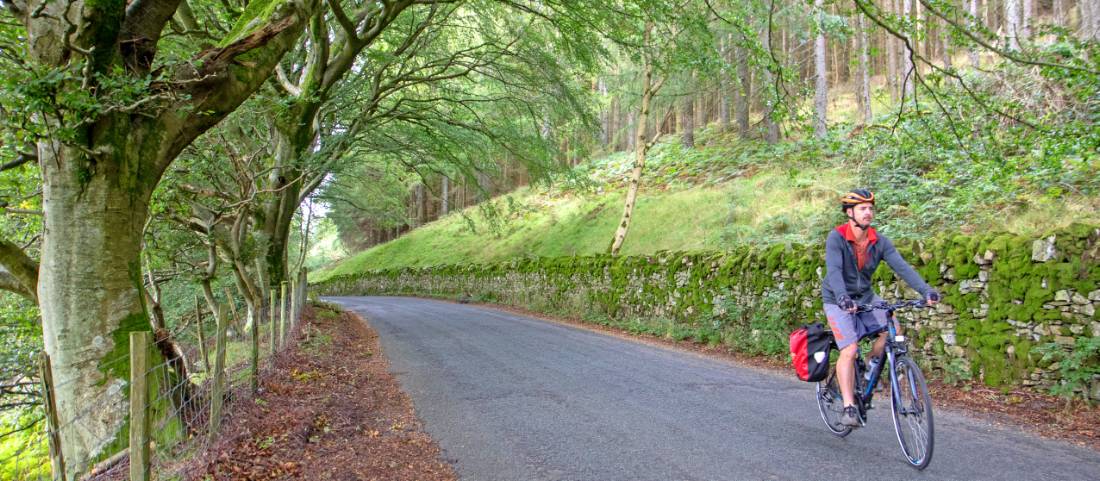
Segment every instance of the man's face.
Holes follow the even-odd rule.
[[[869,203],[861,203],[850,209],[850,214],[852,218],[854,218],[859,225],[869,225],[872,221],[874,217],[874,205]]]

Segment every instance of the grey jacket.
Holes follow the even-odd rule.
[[[868,245],[868,258],[862,270],[857,268],[857,258],[854,251],[854,247],[838,229],[844,228],[845,224],[831,231],[827,237],[825,254],[826,272],[822,286],[822,296],[825,304],[838,304],[838,298],[846,293],[858,304],[870,304],[874,297],[871,281],[872,276],[882,259],[911,287],[920,293],[922,298],[926,298],[932,289],[921,277],[901,256],[888,238],[876,232],[877,239]]]

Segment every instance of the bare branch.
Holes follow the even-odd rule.
[[[32,161],[37,162],[38,158],[36,153],[22,153],[22,152],[17,155],[15,159],[0,166],[0,172],[15,168]]]
[[[302,94],[301,88],[291,82],[290,81],[282,65],[276,65],[275,71],[278,85],[283,88],[286,93],[294,97],[300,97]]]

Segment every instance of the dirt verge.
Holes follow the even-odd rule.
[[[439,447],[422,428],[409,397],[401,391],[380,348],[377,335],[363,320],[351,313],[340,313],[324,308],[307,309],[294,347],[277,357],[274,368],[261,379],[261,395],[232,411],[219,442],[206,454],[195,480],[419,480],[428,481],[456,479],[452,467],[441,460]]]

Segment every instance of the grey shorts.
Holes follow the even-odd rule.
[[[839,349],[843,349],[847,346],[854,343],[867,334],[885,328],[887,324],[886,311],[877,309],[870,312],[864,312],[856,314],[852,314],[842,309],[836,304],[824,304],[824,312]],[[876,302],[881,300],[876,297]]]

